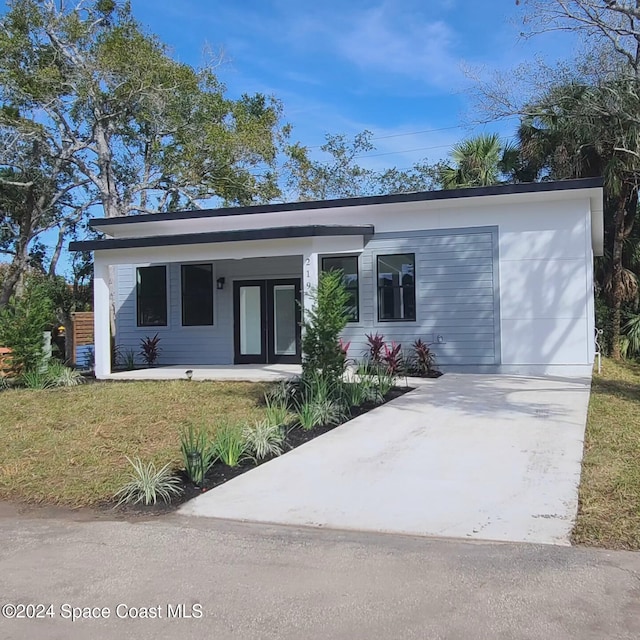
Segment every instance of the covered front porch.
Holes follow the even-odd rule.
[[[313,304],[309,294],[317,284],[321,256],[361,252],[371,227],[315,226],[281,230],[282,238],[268,237],[263,240],[258,232],[245,233],[240,240],[230,241],[228,233],[172,237],[164,236],[95,241],[94,248],[94,302],[95,374],[98,379],[172,379],[186,377],[186,370],[193,370],[192,379],[259,380],[279,379],[296,375],[301,361],[300,326],[304,309]],[[141,370],[140,341],[155,336],[159,337],[160,355],[156,367]],[[114,371],[113,354],[136,354],[136,369],[128,371]],[[189,277],[200,284],[190,289]]]

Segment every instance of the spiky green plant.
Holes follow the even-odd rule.
[[[252,425],[247,423],[243,430],[243,436],[248,454],[256,461],[262,460],[270,456],[278,456],[282,454],[285,438],[285,432],[281,425],[277,424],[271,424],[266,420],[261,420]]]
[[[34,370],[24,371],[20,377],[20,383],[28,389],[44,389],[51,388],[53,385],[50,379],[45,372]]]
[[[345,411],[338,402],[328,399],[323,399],[319,400],[315,400],[311,403],[314,407],[317,421],[319,425],[337,425],[344,421],[347,417]]]
[[[156,504],[159,499],[166,503],[170,502],[173,497],[179,496],[183,491],[179,480],[173,473],[168,463],[158,470],[153,462],[144,463],[137,456],[134,461],[127,457],[133,469],[130,476],[130,481],[121,487],[114,496],[118,501],[117,506],[124,504],[142,504],[147,505]]]
[[[264,397],[266,406],[265,413],[267,422],[271,425],[280,426],[286,424],[288,417],[289,410],[286,402],[280,399],[270,399],[266,393]]]
[[[181,451],[182,459],[187,476],[196,486],[203,486],[206,473],[209,470],[216,458],[208,433],[205,427],[201,425],[197,427],[190,423],[187,427],[182,429],[180,433]]]
[[[50,362],[45,373],[46,378],[48,379],[51,387],[72,387],[84,383],[84,378],[80,372],[65,365],[59,362]]]
[[[298,423],[303,430],[310,430],[321,424],[320,417],[318,413],[318,408],[317,404],[313,402],[303,401],[298,404],[296,414],[296,419]]]
[[[231,467],[238,466],[247,452],[247,446],[244,437],[242,427],[238,425],[229,423],[223,423],[217,427],[212,445],[212,452],[216,459]]]

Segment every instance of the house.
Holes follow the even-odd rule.
[[[366,345],[366,334],[378,332],[408,348],[417,337],[433,344],[440,369],[542,375],[590,375],[594,354],[593,257],[603,255],[602,181],[598,178],[319,201],[177,212],[92,220],[91,226],[104,234],[104,238],[70,243],[70,250],[94,250],[95,371],[99,379],[110,375],[110,279],[114,290],[116,343],[138,350],[141,338],[159,333],[162,349],[161,363],[187,365],[300,362],[300,314],[308,305],[320,270],[343,268],[350,297],[350,321],[343,338],[351,343],[349,357],[360,357]]]

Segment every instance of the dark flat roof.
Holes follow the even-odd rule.
[[[311,201],[198,210],[180,211],[167,213],[145,214],[112,218],[97,218],[90,221],[91,226],[104,226],[134,224],[145,222],[178,220],[240,215],[270,213],[381,204],[423,201],[433,201],[484,196],[531,193],[603,187],[602,177],[556,181],[500,185],[387,195],[316,201]]]
[[[310,225],[308,226],[298,226],[276,227],[261,229],[239,230],[145,237],[88,240],[70,242],[69,251],[79,251],[155,247],[245,241],[311,237],[318,236],[336,236],[369,235],[374,233],[374,225]]]

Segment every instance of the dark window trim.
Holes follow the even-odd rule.
[[[415,252],[399,252],[390,254],[375,254],[376,264],[376,295],[377,321],[380,323],[395,322],[417,322],[417,270],[416,265]],[[412,288],[405,285],[391,287],[394,289],[406,289],[413,288],[414,294],[414,313],[413,317],[407,318],[380,318],[380,290],[384,288],[380,286],[380,267],[379,262],[380,258],[399,256],[403,255],[412,256],[414,269],[413,280]]]
[[[169,327],[169,310],[168,295],[169,291],[168,280],[168,270],[167,265],[146,265],[144,266],[136,266],[135,271],[136,307],[136,326],[145,328],[162,327]],[[164,271],[164,303],[165,307],[164,311],[165,321],[163,324],[144,324],[140,322],[140,288],[138,280],[138,273],[140,269],[147,269],[150,268],[162,268]]]
[[[214,292],[215,284],[213,263],[209,262],[200,262],[196,263],[182,263],[180,266],[180,288],[181,310],[181,326],[186,327],[210,327],[215,325],[215,307]],[[205,266],[210,268],[211,280],[211,322],[204,324],[195,324],[185,323],[185,304],[184,271],[185,267],[195,267],[201,267]]]
[[[349,291],[355,291],[356,309],[355,318],[349,321],[349,323],[360,323],[359,317],[360,299],[359,292],[360,284],[359,261],[359,255],[337,254],[335,255],[326,255],[321,257],[321,270],[322,272],[326,271],[324,267],[324,263],[325,259],[333,259],[350,258],[355,259],[356,271],[356,287],[344,287]]]

